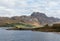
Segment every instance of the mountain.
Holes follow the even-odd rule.
[[[28,16],[22,15],[24,16],[16,17],[15,17],[10,18],[14,20],[18,20],[18,21],[23,23],[30,24],[38,26],[40,25],[38,19],[36,18],[30,17],[32,16]]]
[[[8,23],[8,24],[17,23],[21,23],[30,24],[36,26],[40,26],[39,22],[37,18],[34,18],[30,16],[24,16],[26,15],[22,16],[15,16],[10,18],[8,17],[0,17],[0,25],[4,25]]]
[[[38,12],[34,12],[29,16],[24,15],[22,16],[14,16],[10,18],[8,17],[0,17],[0,25],[4,25],[8,23],[8,24],[15,23],[24,23],[33,25],[38,26],[45,24],[50,24],[55,22],[59,22],[60,20],[60,19],[52,17],[49,17],[47,16],[43,13]]]
[[[50,24],[55,22],[59,22],[60,20],[60,19],[52,17],[49,17],[47,16],[43,13],[37,12],[33,12],[31,15],[31,17],[37,18],[38,20],[41,24]]]

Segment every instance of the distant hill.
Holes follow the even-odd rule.
[[[15,16],[10,18],[6,17],[0,17],[0,25],[10,24],[15,23],[22,23],[29,24],[37,26],[40,26],[40,24],[37,18],[34,18],[30,16]]]
[[[48,24],[56,22],[59,22],[60,20],[60,19],[52,17],[49,17],[47,16],[43,13],[38,12],[34,12],[29,16],[24,15],[22,16],[15,16],[10,18],[8,17],[0,17],[0,25],[4,25],[8,23],[9,24],[14,23],[18,23],[23,22],[21,23],[31,24],[36,26],[40,26],[42,24]]]

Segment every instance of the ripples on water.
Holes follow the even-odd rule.
[[[40,32],[29,31],[25,31],[15,30],[17,31],[13,30],[7,31],[9,30],[0,29],[0,41],[60,41],[60,35],[58,34],[52,33]]]

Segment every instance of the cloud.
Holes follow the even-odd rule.
[[[15,14],[15,10],[14,9],[10,9],[6,7],[2,6],[0,6],[0,16],[13,16],[11,15]]]
[[[0,16],[9,16],[12,17],[10,16],[15,16],[19,15],[17,16],[22,15],[29,15],[33,12],[41,12],[46,13],[48,16],[53,16],[58,17],[56,15],[57,13],[59,18],[60,12],[59,13],[60,9],[58,8],[60,8],[59,3],[60,5],[60,0],[0,0]],[[6,15],[4,15],[4,14],[5,14]],[[53,15],[51,15],[51,14],[52,14]],[[55,15],[54,16],[54,14],[55,14]]]
[[[0,0],[0,4],[1,6],[12,7],[15,5],[15,0]]]
[[[50,1],[51,2],[47,2],[48,7],[52,8],[53,7],[57,6],[59,3],[58,2]]]

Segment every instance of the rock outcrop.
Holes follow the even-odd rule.
[[[45,13],[33,12],[31,15],[31,17],[37,18],[38,20],[41,24],[50,24],[55,22],[59,22],[60,20],[60,19],[52,17],[49,17],[44,14]]]

